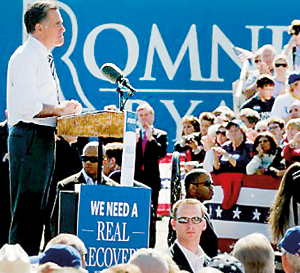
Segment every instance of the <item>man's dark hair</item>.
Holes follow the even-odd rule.
[[[215,117],[213,113],[209,112],[202,112],[199,117],[199,121],[201,122],[203,120],[209,121],[212,125],[214,123]]]
[[[200,169],[196,168],[198,169],[194,169],[187,173],[184,179],[184,183],[186,191],[187,195],[188,194],[188,190],[191,183],[192,182],[194,182],[200,175],[204,174],[210,177],[211,177],[210,173],[204,169],[198,168]]]
[[[24,22],[26,27],[27,33],[33,33],[35,29],[36,24],[40,23],[44,20],[46,19],[49,10],[57,10],[58,6],[52,2],[42,1],[38,1],[29,6],[24,16]]]
[[[104,150],[106,154],[109,159],[114,158],[115,158],[117,166],[121,166],[122,162],[123,145],[124,144],[115,142],[116,143],[110,143],[104,146]]]
[[[256,84],[257,88],[264,88],[266,86],[274,86],[274,82],[271,77],[272,76],[266,75],[268,74],[264,74],[262,75],[257,79]]]

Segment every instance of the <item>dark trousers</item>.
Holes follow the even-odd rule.
[[[10,171],[11,200],[12,214],[12,222],[9,236],[9,240],[11,244],[19,243],[29,256],[38,254],[42,235],[44,220],[44,212],[54,167],[54,156],[55,142],[54,135],[55,129],[51,127],[20,122],[13,127],[9,139]]]

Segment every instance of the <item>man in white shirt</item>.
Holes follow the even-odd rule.
[[[169,249],[171,255],[173,259],[177,264],[181,270],[185,270],[189,272],[194,273],[199,272],[200,269],[207,265],[210,259],[203,251],[199,244],[202,232],[206,229],[206,223],[204,216],[206,209],[202,203],[196,199],[183,199],[176,202],[173,207],[173,217],[171,221],[171,225],[176,232],[176,239],[173,245]]]
[[[58,103],[58,98],[59,83],[54,69],[53,62],[49,63],[48,59],[52,49],[65,43],[63,34],[65,30],[58,7],[52,2],[39,1],[29,6],[24,17],[25,25],[30,38],[14,52],[8,64],[7,83],[7,98],[8,120],[9,125],[12,129],[9,138],[9,151],[10,175],[12,210],[12,221],[9,238],[11,244],[19,243],[29,255],[35,255],[39,253],[44,221],[44,211],[54,167],[54,158],[55,140],[54,136],[57,116],[80,113],[82,108],[81,104],[74,100]]]
[[[289,76],[288,81],[288,82],[290,86],[289,92],[286,93],[282,95],[280,95],[275,99],[271,112],[271,117],[278,117],[284,119],[288,118],[289,110],[289,106],[294,102],[297,100],[300,100],[300,72],[293,71]]]

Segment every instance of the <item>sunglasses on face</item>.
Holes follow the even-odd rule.
[[[98,161],[98,157],[94,156],[81,156],[82,161],[84,162],[97,163]]]
[[[226,136],[226,131],[217,131],[216,135],[217,134],[223,134],[221,135]]]
[[[211,181],[206,181],[198,183],[194,182],[189,183],[191,184],[197,187],[197,186],[202,185],[206,186],[204,187],[209,187],[213,184],[212,183]]]
[[[199,224],[203,219],[202,217],[190,217],[192,218],[186,217],[180,217],[176,219],[177,223],[184,224],[188,224],[191,219],[191,222],[195,224]]]
[[[300,31],[299,27],[295,28],[295,27],[290,30],[290,35],[293,36],[293,35],[297,36],[300,32]]]
[[[275,67],[277,67],[277,68],[281,66],[282,67],[287,67],[287,64],[283,63],[277,63],[276,62]]]

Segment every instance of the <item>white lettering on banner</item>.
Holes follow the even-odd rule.
[[[112,241],[125,242],[129,241],[130,237],[131,236],[126,237],[126,227],[127,223],[124,222],[123,221],[121,227],[119,222],[115,223],[106,221],[106,222],[101,221],[97,221],[97,231],[98,235],[96,240],[99,241]]]
[[[91,214],[93,215],[97,215],[104,216],[104,208],[105,202],[101,201],[91,201],[90,206],[91,204]]]
[[[129,212],[129,205],[128,203],[118,202],[107,202],[107,211],[106,215],[109,216],[121,216],[125,217],[128,216]]]
[[[132,210],[131,217],[138,217],[138,213],[137,204],[135,203],[134,202]]]
[[[241,63],[238,58],[233,48],[233,44],[230,41],[220,29],[217,25],[213,25],[213,29],[212,48],[212,55],[211,72],[211,76],[209,80],[215,82],[220,81],[224,81],[224,79],[219,78],[218,73],[218,46],[221,46],[231,59],[241,68]]]
[[[137,249],[129,248],[105,248],[101,247],[97,249],[94,247],[89,247],[88,254],[89,258],[87,262],[87,266],[89,266],[96,267],[94,266],[103,267],[111,267],[112,265],[119,264],[123,264],[128,262],[130,258],[136,250]]]
[[[182,133],[182,122],[181,117],[178,112],[174,104],[174,100],[160,100],[166,107],[171,115],[176,124],[176,138],[178,141],[181,137]],[[203,102],[202,100],[200,101],[194,101],[192,100],[190,101],[191,105],[187,112],[182,116],[186,116],[191,115],[194,110],[198,104]]]
[[[283,46],[283,42],[282,44],[283,38],[283,33],[287,31],[288,29],[288,27],[284,26],[268,26],[265,28],[273,30],[272,31],[272,44],[274,47],[277,53],[280,54],[282,50]]]
[[[184,42],[176,59],[174,64],[173,64],[160,33],[156,24],[153,24],[151,34],[147,57],[145,72],[144,77],[140,78],[140,80],[155,81],[156,79],[151,76],[153,64],[154,51],[156,50],[163,66],[170,81],[173,79],[184,56],[188,48],[189,50],[189,55],[191,74],[191,81],[205,81],[206,79],[202,78],[201,74],[199,58],[198,43],[196,28],[194,24],[191,26],[189,31]]]
[[[129,118],[127,119],[128,123],[132,124],[136,124],[136,119]]]
[[[95,57],[95,42],[98,35],[104,30],[115,30],[121,33],[126,40],[128,51],[128,56],[126,66],[123,70],[125,76],[131,73],[135,67],[137,63],[139,56],[139,46],[138,41],[134,33],[130,29],[125,26],[118,24],[105,24],[97,27],[90,32],[86,39],[83,50],[84,61],[91,74],[99,79],[106,80],[106,79],[102,74],[100,69],[96,62]]]
[[[259,33],[260,29],[262,29],[265,27],[261,26],[245,26],[245,28],[247,28],[251,30],[252,44],[251,46],[252,52],[256,52],[258,49],[258,45]]]

